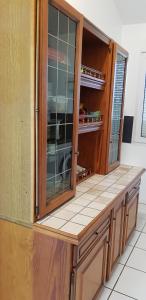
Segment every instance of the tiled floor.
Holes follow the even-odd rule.
[[[129,241],[127,248],[123,256],[119,259],[119,263],[117,264],[109,281],[105,283],[105,286],[101,292],[97,300],[132,300],[130,299],[139,300],[146,300],[146,205],[142,204],[139,204],[138,216],[138,220],[136,229]]]

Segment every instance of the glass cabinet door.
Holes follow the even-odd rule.
[[[40,157],[40,170],[42,170],[42,165],[44,165],[43,170],[41,173],[42,179],[42,185],[39,183],[42,190],[40,202],[40,211],[42,206],[44,212],[51,211],[73,195],[74,185],[73,179],[76,165],[75,156],[76,147],[75,142],[76,127],[75,120],[77,110],[77,69],[79,61],[77,57],[77,32],[79,32],[80,20],[76,20],[76,16],[70,17],[71,13],[64,13],[64,8],[61,12],[59,0],[59,10],[56,6],[56,0],[55,2],[55,6],[53,6],[53,1],[48,1],[47,14],[44,13],[48,20],[43,21],[43,26],[47,24],[47,30],[43,28],[44,39],[47,43],[46,59],[43,66],[46,73],[46,77],[44,80],[44,72],[42,78],[46,98],[41,101],[42,116],[43,132],[40,132],[40,141],[43,140],[42,151],[42,157]],[[68,5],[64,4],[66,9]],[[66,2],[62,1],[61,5]],[[42,108],[44,104],[45,109]]]
[[[109,165],[112,165],[120,160],[120,154],[121,136],[123,112],[124,89],[125,75],[126,62],[127,58],[120,53],[117,52],[115,66],[114,84],[113,95],[112,111],[111,130],[110,136],[109,157]]]
[[[71,190],[72,157],[73,139],[72,141],[73,133],[73,107],[74,85],[74,70],[76,46],[75,40],[76,34],[76,23],[73,21],[66,15],[51,5],[49,5],[48,28],[48,91],[47,114],[47,173],[46,198],[47,204],[54,197],[70,188]]]

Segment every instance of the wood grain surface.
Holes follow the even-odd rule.
[[[25,1],[27,0],[1,0],[0,3],[0,87],[0,189],[1,193],[0,200],[0,216],[10,218],[16,221],[23,221],[28,224],[33,221],[34,181],[34,108],[35,86],[35,13],[35,0]]]

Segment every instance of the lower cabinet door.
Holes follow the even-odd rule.
[[[114,208],[112,222],[111,238],[109,251],[108,260],[108,264],[107,279],[109,279],[113,266],[122,253],[123,232],[124,226],[124,217],[125,203],[125,199],[122,199],[120,203]]]
[[[138,203],[139,195],[138,193],[128,201],[126,205],[126,213],[125,230],[124,245],[125,247],[126,243],[130,236],[136,226],[137,219],[137,215]]]
[[[80,264],[80,265],[75,268],[74,273],[74,280],[72,288],[72,295],[71,300],[91,300],[95,299],[100,288],[103,284],[105,280],[106,276],[107,258],[108,242],[109,234],[109,230],[107,230],[94,247],[88,255]]]

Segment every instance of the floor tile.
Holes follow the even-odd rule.
[[[126,264],[128,266],[144,272],[146,272],[146,251],[143,250],[138,248],[134,248],[134,249],[131,255]]]
[[[145,219],[141,217],[138,215],[137,220],[136,230],[141,231],[142,231],[146,223]]]
[[[144,233],[143,232],[140,236],[140,237],[137,242],[135,246],[135,247],[140,248],[146,250],[146,234]]]
[[[128,242],[128,245],[133,246],[135,245],[140,235],[140,232],[135,230],[132,234]]]
[[[114,291],[113,291],[109,299],[110,300],[131,300],[131,298],[129,298],[129,297]]]
[[[146,224],[143,229],[143,232],[146,233]]]
[[[64,231],[68,233],[77,235],[78,234],[83,230],[85,226],[77,224],[70,222],[66,223],[62,228],[61,226],[61,231]]]
[[[128,259],[128,258],[130,255],[133,249],[133,246],[127,245],[129,246],[126,246],[125,252],[123,254],[120,258],[119,261],[119,263],[124,264],[125,264]]]
[[[80,213],[81,214],[92,217],[96,217],[100,212],[99,210],[94,209],[87,207],[88,208],[84,208]]]
[[[115,266],[113,270],[112,276],[111,276],[110,280],[105,283],[105,286],[111,289],[113,289],[114,286],[124,267],[123,265],[119,264],[115,265]]]
[[[118,291],[130,297],[132,297],[135,299],[142,300],[146,300],[146,274],[137,270],[135,270],[131,268],[125,267],[114,289],[116,291]]]
[[[109,289],[104,287],[99,294],[96,300],[108,300],[109,294],[110,296],[111,290]]]
[[[75,216],[71,219],[71,222],[83,225],[87,225],[94,219],[88,216],[86,216],[79,214]]]

